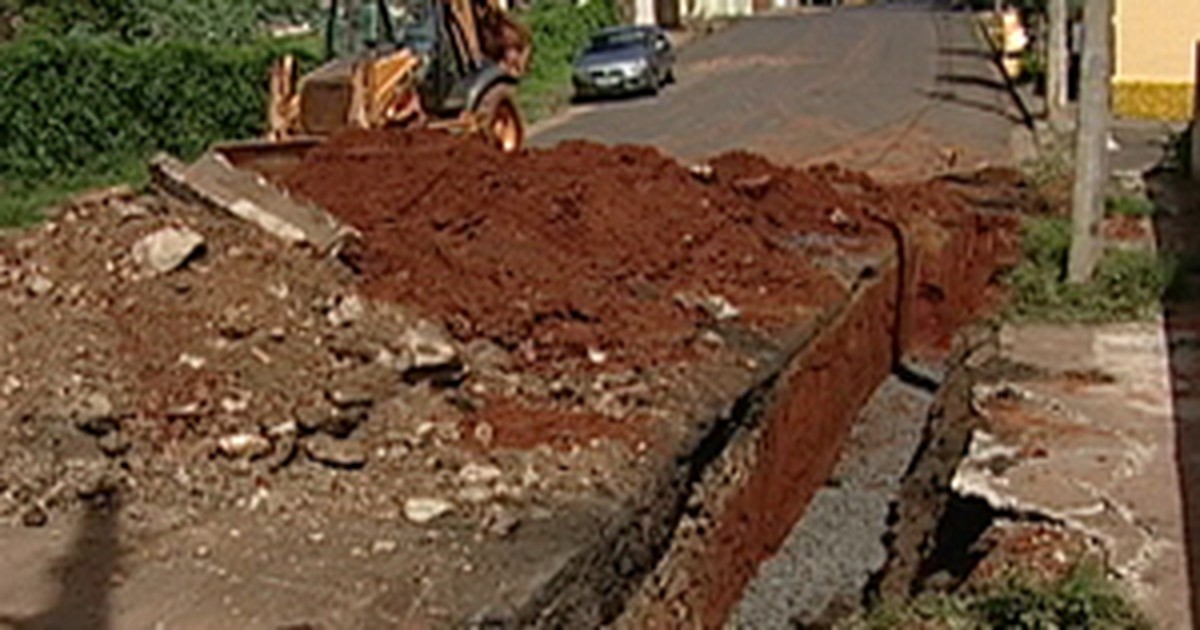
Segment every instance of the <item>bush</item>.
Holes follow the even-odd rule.
[[[1018,575],[1009,576],[998,583],[983,590],[969,605],[970,613],[979,620],[982,627],[1038,630],[1056,628],[1149,629],[1150,625],[1139,611],[1105,577],[1101,568],[1092,564],[1084,564],[1063,579],[1047,584]]]
[[[1026,220],[1023,238],[1023,260],[1008,278],[1013,294],[1011,314],[1017,318],[1053,321],[1099,322],[1143,319],[1152,316],[1158,311],[1161,299],[1173,285],[1177,266],[1172,260],[1163,258],[1151,251],[1137,250],[1120,250],[1108,252],[1098,265],[1092,281],[1081,285],[1069,284],[1064,279],[1070,249],[1071,227],[1068,219],[1057,217],[1040,217]]]
[[[105,172],[161,149],[185,157],[194,156],[214,141],[257,135],[264,125],[267,71],[272,60],[288,51],[310,59],[313,53],[295,42],[272,42],[231,48],[190,43],[167,43],[133,46],[92,38],[34,39],[0,47],[0,130],[0,180],[11,187],[14,183]]]
[[[19,9],[21,24],[20,33],[24,36],[102,36],[126,43],[136,43],[174,39],[220,43],[240,42],[253,38],[257,31],[256,10],[252,3],[235,0],[60,0],[45,0],[41,2],[28,2]]]
[[[539,0],[528,10],[516,16],[533,31],[533,57],[531,69],[522,86],[522,101],[528,117],[534,119],[547,115],[566,103],[570,93],[570,80],[574,58],[595,30],[618,23],[618,13],[611,0],[593,0],[582,6],[563,0]]]
[[[83,188],[144,179],[144,163],[152,153],[162,150],[190,159],[215,142],[258,135],[265,124],[268,68],[272,61],[285,53],[295,54],[305,63],[318,59],[319,52],[310,40],[282,40],[235,46],[175,42],[129,45],[98,37],[37,37],[0,47],[0,148],[0,226],[22,225],[37,219],[37,211]]]

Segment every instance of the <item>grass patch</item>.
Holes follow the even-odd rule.
[[[1120,216],[1136,218],[1151,217],[1158,209],[1154,202],[1142,196],[1130,195],[1109,196],[1106,200],[1106,215],[1111,216]]]
[[[144,161],[131,161],[100,173],[84,174],[38,181],[0,183],[0,228],[17,228],[29,226],[42,220],[44,210],[60,204],[75,195],[88,190],[121,184],[129,184],[139,188],[149,182],[149,174]]]
[[[1079,285],[1066,283],[1065,275],[1071,240],[1071,225],[1068,219],[1057,217],[1028,218],[1023,227],[1023,260],[1009,277],[1013,295],[1010,313],[1015,319],[1091,323],[1138,320],[1152,317],[1158,312],[1161,300],[1174,283],[1179,265],[1172,259],[1146,250],[1120,250],[1108,252],[1099,263],[1092,281]]]
[[[1044,630],[1071,628],[1106,630],[1139,630],[1152,628],[1145,617],[1095,563],[1083,563],[1061,579],[1047,582],[1016,574],[1003,577],[988,585],[962,593],[926,595],[909,602],[884,604],[843,627],[855,630],[889,630],[897,628],[959,629],[966,630],[1001,629]]]

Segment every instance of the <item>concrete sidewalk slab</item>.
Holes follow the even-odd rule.
[[[996,510],[1046,519],[1087,535],[1103,549],[1110,567],[1131,586],[1135,597],[1159,628],[1192,628],[1186,524],[1178,461],[1191,455],[1180,450],[1179,423],[1200,422],[1200,411],[1189,396],[1180,398],[1175,385],[1173,346],[1162,321],[1145,323],[1098,326],[1023,325],[1006,327],[1001,341],[1006,358],[1044,370],[1044,376],[1018,382],[981,385],[976,391],[976,403],[988,425],[973,436],[971,450],[955,477],[954,488],[960,494],[985,500]]]

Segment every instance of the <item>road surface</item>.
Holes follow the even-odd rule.
[[[737,148],[762,153],[778,162],[799,165],[832,160],[889,179],[916,177],[947,168],[961,168],[1010,161],[1012,128],[1024,122],[968,13],[938,11],[929,3],[909,3],[808,14],[749,19],[681,51],[677,83],[657,96],[582,105],[535,128],[530,144],[545,147],[567,139],[585,139],[608,143],[652,144],[688,162]]]

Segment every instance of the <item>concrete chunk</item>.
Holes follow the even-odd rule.
[[[164,274],[177,270],[204,247],[205,241],[204,237],[195,231],[185,228],[164,228],[142,238],[132,247],[132,256],[139,266],[156,274]]]

